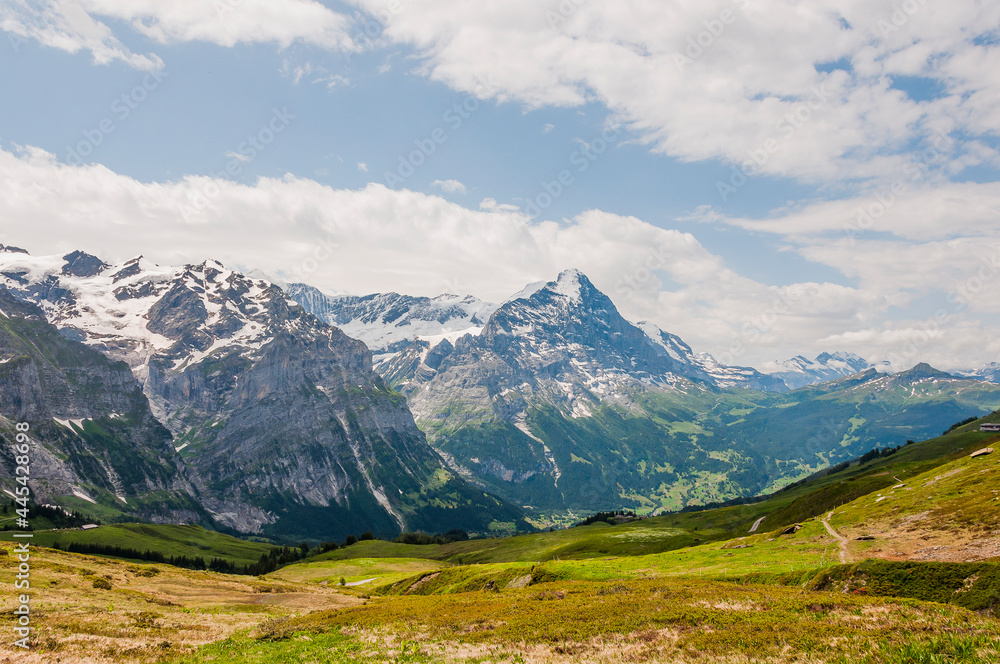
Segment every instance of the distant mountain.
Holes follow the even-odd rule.
[[[578,270],[566,270],[553,281],[533,284],[497,306],[462,296],[419,298],[392,294],[361,297],[328,296],[302,285],[287,290],[213,263],[165,268],[140,258],[113,265],[82,252],[42,258],[6,248],[0,252],[0,291],[15,296],[0,304],[13,331],[0,352],[0,428],[8,432],[12,418],[27,417],[52,446],[45,461],[53,497],[80,494],[152,518],[198,518],[202,506],[217,523],[239,530],[295,538],[336,538],[368,528],[384,536],[407,530],[492,532],[524,525],[522,508],[565,513],[622,507],[671,509],[768,491],[873,448],[934,436],[958,420],[997,409],[1000,385],[948,374],[924,365],[893,375],[869,369],[789,391],[784,381],[752,369],[724,366],[652,324],[625,321],[611,300]],[[54,361],[49,350],[24,346],[23,324],[44,329],[59,353],[90,353],[87,361]],[[817,358],[815,364],[843,370],[844,355]]]
[[[800,355],[787,360],[774,362],[760,368],[762,372],[781,380],[791,389],[824,382],[864,371],[873,365],[853,352],[821,353],[812,361]]]
[[[403,398],[373,372],[368,348],[336,328],[317,320],[270,282],[247,278],[213,261],[181,267],[160,267],[140,257],[115,266],[78,251],[62,257],[32,257],[25,254],[0,253],[0,284],[21,299],[35,303],[62,334],[127,365],[140,382],[156,416],[169,430],[203,504],[218,522],[237,530],[294,537],[340,538],[361,528],[390,536],[402,529],[436,531],[458,528],[485,533],[493,523],[519,523],[521,512],[454,477],[417,428]]]
[[[694,352],[681,339],[649,323],[629,324],[610,300],[579,271],[568,270],[553,281],[529,285],[462,334],[473,318],[466,314],[446,316],[437,323],[454,332],[444,337],[403,336],[382,347],[380,373],[406,396],[419,425],[455,471],[511,500],[542,510],[588,510],[614,506],[674,508],[765,491],[878,445],[903,442],[909,437],[935,435],[961,417],[990,410],[1000,401],[1000,389],[968,389],[976,382],[937,384],[919,368],[910,376],[912,384],[878,382],[883,373],[857,374],[790,393],[782,379],[745,368],[727,367]],[[346,319],[355,314],[342,307],[337,311],[362,339],[377,339],[387,320],[405,319],[412,307],[386,315],[399,296],[370,296],[359,300],[374,307],[364,319]],[[841,354],[816,360],[833,373],[858,360]],[[406,324],[393,327],[405,336]],[[905,398],[914,395],[912,409]]]
[[[367,344],[374,354],[376,368],[384,375],[399,378],[400,365],[447,340],[449,346],[465,335],[479,336],[483,332],[494,313],[517,302],[528,301],[553,284],[538,282],[529,285],[500,305],[485,302],[473,296],[442,295],[434,298],[408,296],[391,293],[362,296],[326,295],[314,288],[303,284],[292,284],[286,288],[287,294],[311,313]],[[556,287],[574,280],[585,282],[585,296],[603,299],[617,317],[616,322],[644,353],[667,357],[658,368],[652,368],[653,374],[675,372],[722,387],[740,386],[755,389],[783,391],[787,389],[783,381],[762,374],[751,368],[722,366],[707,354],[696,354],[677,336],[663,331],[651,323],[643,322],[634,325],[621,318],[608,298],[594,287],[579,270],[566,270],[555,283]],[[553,321],[557,321],[561,312],[540,312],[537,318],[543,319],[550,314]],[[649,339],[638,339],[643,332]]]
[[[326,295],[317,289],[297,282],[286,287],[286,293],[311,313],[327,323],[337,326],[350,336],[364,342],[372,352],[377,366],[390,355],[416,341],[437,342],[446,339],[453,340],[467,333],[478,334],[498,306],[471,296],[441,295],[434,298],[409,296],[390,293],[364,296]]]
[[[992,383],[1000,383],[1000,363],[994,362],[974,370],[960,371],[957,374],[965,377],[978,379]]]

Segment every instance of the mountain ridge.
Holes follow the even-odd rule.
[[[27,254],[0,254],[0,284],[23,300],[35,302],[64,336],[81,341],[109,358],[125,362],[141,385],[153,412],[172,435],[204,505],[221,524],[239,531],[285,536],[340,537],[355,531],[358,520],[369,524],[370,530],[389,535],[404,529],[437,530],[446,525],[483,533],[494,521],[515,529],[521,518],[518,510],[464,483],[450,471],[417,428],[403,398],[388,387],[372,369],[370,353],[365,345],[310,315],[276,286],[246,277],[210,260],[197,265],[164,268],[139,257],[114,266],[78,251],[61,257],[33,257]]]

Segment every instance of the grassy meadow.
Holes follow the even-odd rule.
[[[32,565],[33,614],[37,630],[30,653],[15,652],[11,644],[0,644],[0,661],[110,664],[114,662],[309,664],[352,662],[642,662],[894,664],[959,662],[992,664],[1000,660],[1000,453],[972,458],[970,453],[1000,440],[969,425],[930,441],[907,446],[894,454],[815,476],[756,503],[662,516],[613,526],[606,523],[510,537],[421,546],[369,540],[311,557],[260,577],[232,576],[35,548]],[[156,547],[177,555],[226,556],[237,562],[254,560],[272,547],[190,527],[124,524],[91,530],[36,532],[36,546],[77,539],[138,548]],[[14,574],[12,544],[3,543],[3,583],[10,589]],[[3,616],[14,622],[12,591],[3,596]]]

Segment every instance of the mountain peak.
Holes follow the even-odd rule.
[[[840,351],[834,353],[822,352],[813,361],[800,354],[787,360],[768,363],[760,368],[763,372],[781,379],[792,389],[820,383],[856,374],[869,368],[871,364],[863,358],[853,353]]]
[[[902,382],[906,382],[930,378],[954,378],[951,374],[937,369],[924,362],[916,364],[911,370],[901,372],[895,377]]]
[[[580,299],[582,289],[586,287],[593,287],[588,278],[579,270],[575,268],[571,268],[560,272],[554,284],[554,291],[558,293],[574,299]]]
[[[17,247],[0,244],[0,253],[13,253],[30,254],[27,250]]]
[[[67,254],[63,258],[65,264],[62,269],[62,274],[80,277],[90,277],[94,276],[111,266],[93,255],[78,250]]]

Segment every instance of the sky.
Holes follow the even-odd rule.
[[[163,264],[200,263],[207,259],[337,293],[471,294],[494,302],[572,266],[581,270],[633,321],[649,320],[726,363],[757,366],[798,354],[849,351],[903,370],[923,360],[948,371],[1000,361],[1000,16],[1000,3],[969,0],[554,0],[550,1],[318,0],[0,0],[0,241],[42,256],[81,249],[113,263],[141,255]]]

